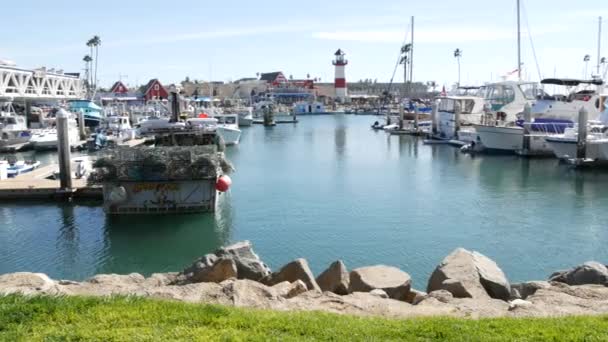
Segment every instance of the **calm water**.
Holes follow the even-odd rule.
[[[307,257],[315,273],[339,257],[350,267],[381,263],[398,266],[412,275],[417,286],[422,287],[438,262],[453,249],[460,246],[479,251],[495,259],[512,281],[544,278],[553,271],[592,259],[608,262],[608,172],[576,172],[554,160],[528,160],[510,156],[468,156],[449,146],[427,146],[415,138],[391,136],[368,129],[375,117],[337,115],[324,117],[301,117],[298,125],[280,125],[273,128],[253,127],[244,129],[241,146],[229,148],[228,155],[237,168],[231,193],[225,196],[216,215],[109,218],[96,203],[75,205],[42,203],[0,204],[0,272],[29,271],[44,272],[56,278],[82,279],[96,273],[158,272],[180,270],[195,258],[223,244],[245,239],[250,239],[259,255],[275,268],[297,257]]]

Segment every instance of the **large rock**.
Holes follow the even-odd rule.
[[[350,272],[350,281],[349,292],[370,292],[375,289],[380,289],[387,293],[390,298],[404,301],[407,299],[411,286],[411,277],[406,273],[394,267],[382,265],[358,268]]]
[[[132,286],[144,283],[145,279],[143,275],[136,273],[132,273],[127,275],[111,274],[102,274],[96,275],[86,280],[86,282],[93,284],[104,285],[116,287],[132,287]]]
[[[471,252],[462,248],[458,248],[445,258],[440,265],[437,266],[430,278],[427,287],[427,292],[430,292],[443,289],[449,291],[455,298],[477,298],[481,299],[489,297],[505,300],[509,300],[511,292],[509,283],[504,274],[494,261],[477,252]]]
[[[481,284],[492,298],[501,299],[506,301],[510,299],[511,292],[509,283],[504,273],[494,261],[485,256],[480,253],[473,251],[472,253],[475,266],[478,272]]]
[[[274,289],[255,281],[237,279],[239,280],[227,281],[222,283],[223,289],[223,293],[227,296],[234,306],[241,307],[247,307],[271,309],[277,309],[281,308],[281,303],[283,303],[284,299],[278,295]]]
[[[231,259],[219,259],[212,265],[208,267],[201,269],[194,273],[189,277],[189,281],[194,283],[203,282],[212,282],[219,283],[223,281],[228,279],[237,277],[237,267],[235,261]]]
[[[219,249],[214,253],[218,258],[231,259],[235,262],[239,279],[247,279],[257,281],[259,281],[267,277],[271,274],[271,270],[259,257],[253,250],[251,243],[248,241],[242,241],[229,246],[223,247]]]
[[[308,291],[306,284],[302,280],[298,280],[292,283],[285,281],[277,284],[272,287],[280,297],[287,298],[292,298]]]
[[[520,297],[519,299],[525,299],[532,295],[536,293],[537,290],[542,289],[546,289],[551,287],[550,283],[546,281],[530,281],[530,282],[511,284],[511,288],[516,291]]]
[[[15,293],[27,294],[25,295],[40,293],[47,293],[55,287],[56,283],[45,274],[39,273],[20,272],[8,274],[0,275],[0,295]]]
[[[553,273],[549,280],[565,283],[569,285],[582,285],[591,284],[608,285],[608,268],[604,265],[598,262],[593,261],[589,261],[570,270]]]
[[[327,291],[342,295],[348,294],[349,282],[349,274],[346,267],[342,261],[338,260],[333,263],[323,272],[316,278],[316,281],[322,291]]]
[[[198,259],[190,266],[181,272],[174,283],[177,284],[183,284],[203,282],[220,282],[233,277],[258,281],[262,280],[270,275],[270,269],[264,264],[253,250],[250,241],[244,241],[218,249],[212,254],[208,254]]]
[[[284,266],[277,272],[272,274],[269,283],[273,285],[286,281],[290,282],[294,282],[300,280],[305,284],[308,290],[312,290],[321,291],[320,287],[316,282],[307,262],[305,259],[299,258],[289,263]]]

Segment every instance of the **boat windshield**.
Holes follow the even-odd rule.
[[[519,87],[522,92],[527,100],[534,100],[540,95],[542,95],[535,83],[526,83],[524,84],[520,84]]]
[[[236,117],[235,117],[229,116],[231,117],[225,117],[224,123],[225,122],[227,124],[236,124]]]
[[[515,91],[511,85],[496,84],[494,85],[488,86],[485,97],[487,103],[491,104],[491,109],[494,111],[500,110],[504,106],[514,101],[515,97]]]

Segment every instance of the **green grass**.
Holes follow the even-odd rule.
[[[385,341],[389,340],[442,341],[608,341],[608,317],[574,317],[547,319],[481,319],[427,318],[404,320],[353,317],[314,312],[275,312],[206,305],[200,305],[127,297],[104,298],[68,297],[25,297],[12,295],[0,298],[0,341],[160,341],[269,340],[285,341],[296,340],[346,340]]]

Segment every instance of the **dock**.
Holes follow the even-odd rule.
[[[294,123],[298,123],[298,120],[296,119],[284,120],[284,119],[282,120],[274,120],[274,124],[285,124]],[[259,124],[263,125],[265,121],[261,120],[253,120],[253,124]]]
[[[59,170],[58,164],[51,164],[37,169],[10,179],[0,181],[0,201],[13,200],[35,200],[58,199],[91,199],[102,200],[102,190],[100,186],[94,186],[88,185],[86,179],[72,179],[72,189],[60,189],[60,181],[47,178]]]

